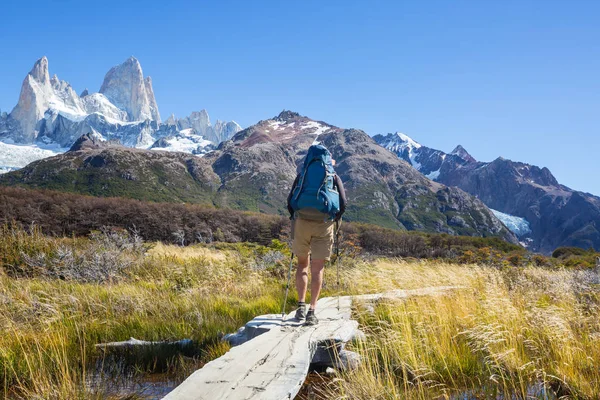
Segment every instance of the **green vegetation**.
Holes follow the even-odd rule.
[[[357,188],[348,189],[348,194],[352,199],[346,211],[346,218],[353,221],[364,222],[392,229],[406,229],[396,217],[397,211],[396,207],[391,200],[393,200],[393,196],[386,184],[377,184],[373,183],[369,184],[363,183]],[[377,207],[374,205],[379,203]]]
[[[159,160],[149,160],[146,165],[132,169],[128,163],[132,160],[115,158],[108,152],[93,157],[84,164],[77,158],[70,159],[66,166],[57,161],[47,160],[40,160],[35,163],[35,173],[25,176],[26,170],[16,171],[12,174],[1,177],[2,185],[13,186],[22,186],[104,197],[122,197],[146,201],[163,202],[190,202],[200,204],[212,204],[215,191],[205,182],[201,182],[188,172],[185,165],[178,164],[176,159],[169,163],[164,163]],[[74,167],[70,162],[82,164]],[[99,164],[104,168],[96,168]]]
[[[576,247],[559,247],[551,254],[555,261],[563,265],[573,267],[580,266],[592,268],[596,266],[600,257],[600,253],[596,252],[593,248],[586,250]]]
[[[46,234],[58,236],[86,236],[92,231],[108,227],[129,230],[134,229],[146,240],[180,244],[209,243],[213,241],[228,242],[252,242],[266,245],[273,239],[285,240],[289,235],[290,222],[286,217],[196,205],[146,202],[120,198],[101,198],[39,190],[30,190],[8,187],[0,187],[0,223],[16,223],[25,227],[35,224]],[[383,228],[371,225],[343,222],[343,236],[348,245],[370,254],[377,255],[423,258],[440,258],[448,260],[459,260],[465,252],[487,247],[500,253],[503,258],[510,252],[525,252],[522,248],[494,237],[486,238],[427,233]],[[389,217],[388,221],[396,221]]]

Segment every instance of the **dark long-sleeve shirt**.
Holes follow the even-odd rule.
[[[336,188],[339,194],[340,198],[340,211],[336,215],[336,220],[341,218],[345,211],[347,202],[345,191],[341,178],[336,174],[334,176],[334,188]],[[291,206],[291,200],[294,190],[298,184],[299,176],[297,176],[288,195],[287,200],[287,207],[291,217],[294,215],[294,211]]]

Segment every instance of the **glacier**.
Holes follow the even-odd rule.
[[[499,210],[490,209],[495,216],[503,223],[505,224],[508,229],[514,233],[519,237],[526,236],[532,232],[530,226],[529,222],[524,218],[515,216],[498,211]]]
[[[36,144],[26,145],[0,142],[0,173],[5,173],[22,168],[32,162],[44,158],[51,157],[64,152],[68,150],[68,148],[62,148],[56,145],[50,145]]]

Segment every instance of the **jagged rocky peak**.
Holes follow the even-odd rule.
[[[541,186],[558,188],[560,184],[547,167],[543,167],[541,168],[537,166],[510,160],[503,157],[499,157],[487,165],[488,168],[494,171],[496,175],[508,176],[512,176],[517,180],[526,183],[534,183]]]
[[[166,125],[176,125],[177,121],[175,117],[174,113],[172,113],[165,122]]]
[[[210,118],[206,110],[202,108],[202,110],[193,112],[187,117],[178,120],[180,125],[181,129],[192,129],[198,134],[205,136],[205,137],[210,134],[211,123],[210,122]]]
[[[48,60],[46,56],[43,57],[36,61],[32,69],[29,74],[38,82],[44,84],[50,81],[49,75],[48,64]]]
[[[227,140],[231,138],[238,132],[242,130],[241,126],[237,122],[233,121],[228,121],[230,122],[225,121],[217,120],[214,127],[215,134],[220,138],[220,141]]]
[[[193,112],[190,114],[190,118],[195,121],[198,121],[199,123],[206,124],[210,125],[210,118],[207,111],[205,109],[201,109],[203,110]]]
[[[466,161],[471,162],[476,162],[476,159],[470,155],[466,149],[461,145],[459,145],[449,154],[454,155],[455,155]]]
[[[299,113],[288,110],[283,110],[278,116],[274,118],[274,120],[283,122],[293,120],[300,117]]]
[[[242,130],[241,126],[234,121],[225,122],[219,120],[212,126],[208,112],[204,109],[192,112],[190,116],[179,119],[176,119],[173,114],[167,121],[166,125],[174,125],[181,130],[187,130],[191,129],[196,135],[200,135],[205,139],[217,144],[231,138],[238,132]]]
[[[86,96],[89,95],[89,91],[88,88],[85,88],[83,92],[80,95],[81,99],[82,98]]]
[[[45,112],[48,108],[53,95],[53,89],[50,81],[48,69],[48,61],[45,56],[36,61],[32,69],[25,78],[22,85],[18,103],[12,111],[10,117],[15,121],[16,129],[12,137],[13,140],[23,143],[31,143],[37,136],[37,127],[38,123],[43,117]]]
[[[138,60],[132,56],[123,63],[110,69],[106,75],[100,89],[100,93],[104,94],[113,104],[127,112],[129,119],[133,121],[150,120],[160,122],[160,115],[152,87],[152,80],[148,77],[144,80],[142,68]]]
[[[108,147],[110,143],[106,141],[98,134],[92,131],[85,134],[78,138],[73,144],[69,150],[71,152],[89,149]]]

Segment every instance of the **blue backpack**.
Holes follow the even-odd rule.
[[[321,145],[312,145],[308,150],[307,154],[304,161],[303,168],[299,175],[297,184],[293,191],[290,203],[292,209],[296,212],[303,209],[311,208],[328,215],[332,220],[340,210],[340,203],[339,192],[334,189],[334,180],[335,172],[333,167],[331,154],[328,149]]]

